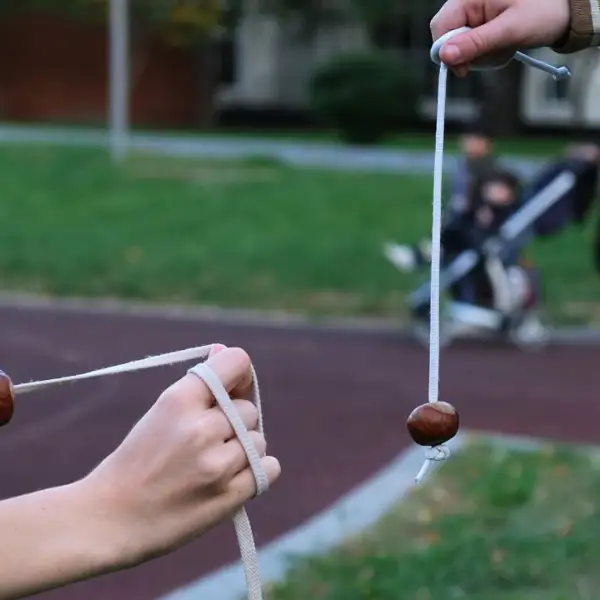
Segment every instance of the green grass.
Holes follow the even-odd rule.
[[[490,600],[596,600],[600,584],[600,461],[575,448],[549,446],[539,451],[508,451],[481,441],[473,441],[471,445],[444,464],[427,483],[418,488],[370,530],[347,541],[329,553],[307,559],[293,560],[287,580],[268,589],[266,600]]]
[[[431,177],[335,172],[295,169],[265,159],[240,162],[181,161],[162,158],[135,157],[120,169],[113,167],[102,151],[4,146],[0,148],[0,224],[0,279],[2,288],[56,295],[106,296],[239,307],[286,310],[314,315],[403,315],[405,294],[419,279],[398,274],[381,256],[381,245],[386,239],[416,241],[430,232]],[[548,305],[554,317],[582,321],[595,311],[598,288],[585,235],[572,230],[559,239],[537,247],[535,252],[548,282]],[[580,314],[573,314],[572,302],[579,302]]]

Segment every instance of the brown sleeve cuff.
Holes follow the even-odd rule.
[[[552,50],[558,53],[565,54],[576,52],[596,45],[598,42],[595,38],[595,34],[600,33],[600,30],[594,30],[594,22],[592,16],[592,5],[600,5],[600,0],[569,0],[570,4],[571,21],[569,29],[565,36],[552,47]]]

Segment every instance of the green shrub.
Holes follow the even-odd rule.
[[[309,97],[312,110],[326,125],[336,130],[345,142],[359,144],[374,144],[380,141],[403,124],[415,117],[418,95],[413,73],[396,58],[383,52],[357,53],[340,55],[316,68],[311,77],[309,88]]]

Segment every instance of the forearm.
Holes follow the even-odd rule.
[[[0,502],[0,530],[2,539],[0,550],[0,600],[20,598],[101,574],[117,568],[117,554],[110,527],[103,515],[104,508],[91,501],[86,491],[87,482],[79,482],[71,485],[45,490]]]
[[[569,0],[570,4],[570,13],[571,17],[568,35],[556,45],[553,49],[560,53],[572,53],[583,49],[600,45],[600,0]]]

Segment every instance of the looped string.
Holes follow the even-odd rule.
[[[15,385],[13,388],[15,396],[46,388],[87,379],[132,372],[194,360],[204,361],[208,358],[212,345],[207,345],[149,357],[143,359],[70,376]],[[261,459],[229,395],[216,375],[205,362],[201,362],[187,371],[201,379],[210,390],[219,406],[230,423],[246,454],[255,479],[257,496],[269,490],[268,478],[262,466]],[[245,574],[249,600],[263,600],[257,553],[250,521],[245,509],[241,507],[234,515],[233,520]],[[263,433],[263,418],[257,374],[252,365],[252,386],[250,399],[257,407],[259,420],[258,427],[259,432]]]
[[[429,448],[425,451],[425,456],[427,460],[432,461],[443,461],[447,459],[450,455],[450,451],[448,447],[444,445],[440,445]]]
[[[440,289],[441,255],[442,193],[445,129],[445,116],[447,89],[448,68],[440,59],[439,53],[443,45],[456,35],[470,30],[469,26],[449,31],[432,45],[430,56],[433,62],[439,65],[437,97],[436,126],[433,180],[432,221],[430,292],[430,329],[428,400],[431,404],[439,400],[440,327]],[[476,65],[475,70],[501,69],[513,59],[551,74],[555,80],[571,77],[568,67],[556,67],[517,51],[512,57],[502,63]],[[415,479],[418,484],[425,475],[432,463],[446,460],[451,455],[448,446],[440,445],[428,448],[425,452],[425,461]]]

